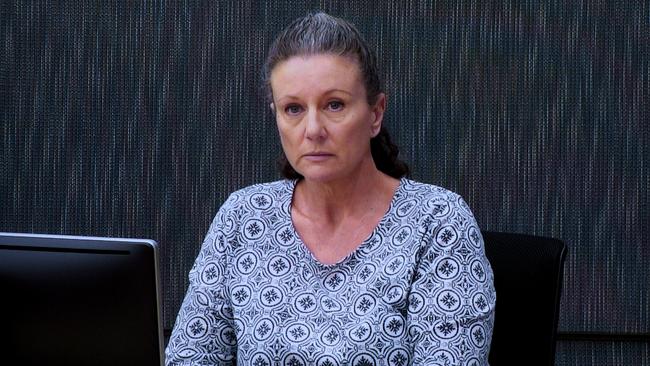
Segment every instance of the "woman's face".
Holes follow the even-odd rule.
[[[367,172],[367,164],[374,166],[370,150],[370,139],[379,133],[385,107],[385,95],[381,93],[372,107],[368,102],[358,63],[348,57],[326,54],[306,56],[294,56],[276,65],[272,71],[270,81],[273,94],[273,108],[275,113],[283,150],[289,162],[295,170],[309,180],[325,182],[347,177],[356,172]]]

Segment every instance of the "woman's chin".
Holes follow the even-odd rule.
[[[315,174],[310,174],[304,175],[303,173],[304,180],[313,183],[326,184],[335,181],[336,179],[329,175]]]
[[[341,182],[348,180],[355,180],[361,175],[368,174],[369,170],[362,163],[358,164],[337,164],[335,161],[328,164],[310,164],[298,165],[298,169],[295,170],[303,176],[305,180],[315,183],[323,184]],[[374,163],[371,162],[374,168]]]
[[[349,175],[341,171],[334,170],[328,169],[324,169],[321,167],[317,169],[306,169],[299,173],[303,176],[305,181],[313,182],[314,183],[325,184],[337,181]]]

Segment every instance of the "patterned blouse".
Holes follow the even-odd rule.
[[[469,208],[460,196],[446,189],[402,178],[388,210],[375,229],[358,248],[337,264],[323,266],[302,243],[292,223],[290,211],[295,181],[286,180],[251,186],[233,193],[217,213],[189,276],[190,284],[166,350],[166,365],[361,365],[486,365],[494,319],[495,295],[492,270],[486,258],[481,233]]]

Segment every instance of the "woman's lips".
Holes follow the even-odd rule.
[[[327,153],[309,153],[302,156],[306,159],[306,160],[314,162],[321,162],[327,160],[335,155]]]

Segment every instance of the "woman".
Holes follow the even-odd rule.
[[[408,167],[397,159],[397,151],[382,124],[387,101],[377,74],[375,57],[353,25],[320,12],[297,20],[281,33],[272,46],[264,69],[264,77],[285,156],[282,170],[285,180],[252,186],[233,193],[217,213],[190,275],[190,284],[166,352],[168,365],[206,364],[289,365],[486,365],[493,322],[495,298],[491,268],[485,256],[481,234],[468,207],[459,195],[436,186],[419,183],[404,178]]]

